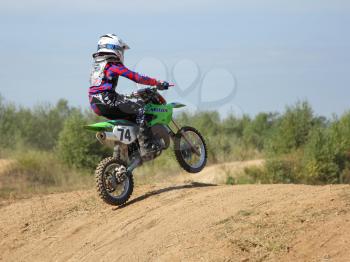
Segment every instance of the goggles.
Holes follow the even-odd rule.
[[[98,45],[97,50],[105,48],[105,49],[109,49],[117,51],[122,51],[124,50],[121,46],[112,44],[105,44],[103,45]]]

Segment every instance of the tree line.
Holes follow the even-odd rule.
[[[309,184],[346,183],[350,182],[350,113],[344,113],[341,117],[336,116],[329,118],[318,116],[314,113],[309,103],[304,101],[287,107],[283,113],[270,112],[266,113],[260,113],[253,117],[246,115],[239,117],[231,114],[222,119],[217,111],[203,112],[183,112],[175,116],[176,120],[182,125],[188,124],[199,129],[207,140],[209,152],[209,163],[214,163],[261,158],[266,159],[265,166],[260,168],[247,169],[246,174],[250,177],[252,182],[265,183],[305,183]],[[71,106],[66,100],[61,99],[55,105],[43,104],[30,108],[22,107],[6,101],[0,97],[0,156],[6,157],[9,152],[32,150],[54,153],[55,157],[65,165],[71,167],[92,170],[100,159],[111,153],[109,149],[102,147],[95,138],[94,134],[82,128],[86,124],[105,120],[94,115],[91,111]]]

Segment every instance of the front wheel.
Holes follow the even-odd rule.
[[[181,167],[185,170],[190,173],[197,173],[201,171],[205,167],[207,160],[207,150],[206,145],[204,139],[198,130],[192,127],[185,126],[180,129],[176,134],[174,140],[174,149],[176,158]]]
[[[126,164],[120,160],[113,157],[109,157],[102,160],[97,167],[95,173],[96,182],[97,190],[102,200],[108,204],[112,205],[116,205],[120,206],[126,203],[130,197],[133,191],[134,184],[132,174],[127,174],[126,168],[127,168]]]

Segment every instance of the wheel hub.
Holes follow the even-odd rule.
[[[106,178],[106,188],[109,193],[113,193],[117,188],[119,186],[125,181],[126,177],[126,168],[123,166],[119,166],[115,168],[115,169],[108,172]]]
[[[110,193],[114,192],[117,186],[117,181],[115,176],[114,175],[110,175],[107,179],[107,183],[106,184],[108,192]]]

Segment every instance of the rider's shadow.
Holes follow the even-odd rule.
[[[185,189],[194,188],[207,187],[218,186],[215,184],[203,183],[197,182],[193,182],[190,184],[180,185],[176,186],[172,186],[156,190],[148,192],[145,194],[133,199],[125,204],[119,207],[113,209],[113,210],[117,210],[128,206],[144,200],[150,197],[164,193],[171,191]]]

